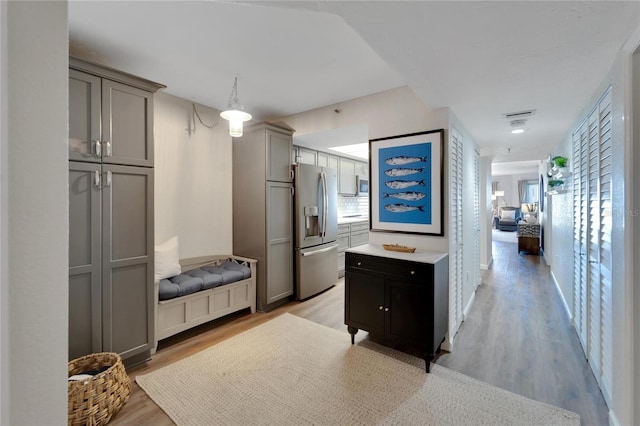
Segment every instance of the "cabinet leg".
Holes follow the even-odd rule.
[[[352,346],[355,342],[354,339],[355,339],[355,335],[358,331],[358,328],[353,327],[351,326],[347,326],[349,334],[350,332],[351,338],[351,342]]]
[[[425,362],[425,368],[427,373],[430,373],[430,367],[431,363],[435,358],[435,354],[425,354],[425,358],[424,356]]]

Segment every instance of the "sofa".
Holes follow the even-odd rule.
[[[497,229],[504,231],[513,232],[517,231],[517,225],[521,218],[520,207],[512,207],[506,206],[500,208],[499,214],[497,218]]]

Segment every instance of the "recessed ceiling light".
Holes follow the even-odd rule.
[[[519,134],[524,133],[525,129],[519,128],[521,129],[514,129],[510,132],[513,134]]]

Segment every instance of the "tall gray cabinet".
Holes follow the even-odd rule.
[[[69,344],[69,359],[92,353],[106,351],[119,353],[127,365],[148,359],[154,340],[154,313],[153,278],[154,274],[153,167],[153,93],[164,86],[102,66],[71,58],[69,74]]]
[[[292,150],[292,130],[281,127],[262,123],[247,128],[242,138],[233,138],[233,232],[234,254],[257,259],[257,309],[266,312],[289,298],[294,293],[293,268],[293,178],[291,166]]]

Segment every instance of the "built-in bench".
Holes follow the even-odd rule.
[[[180,260],[180,266],[184,272],[177,276],[161,280],[155,285],[156,309],[156,349],[158,341],[196,326],[239,310],[248,308],[254,314],[256,305],[256,260],[232,255],[222,255],[218,256],[209,256]]]

